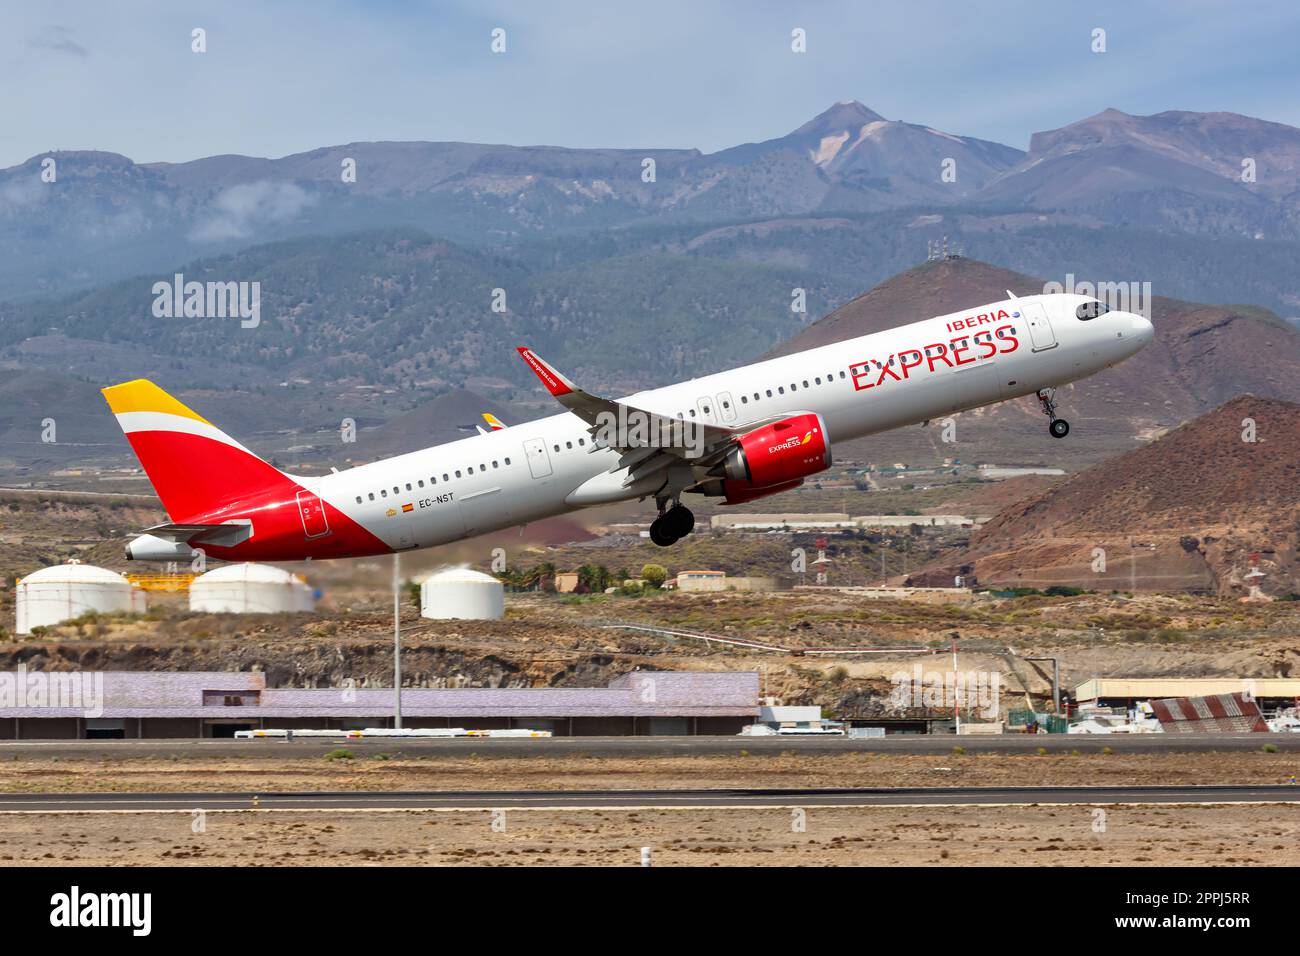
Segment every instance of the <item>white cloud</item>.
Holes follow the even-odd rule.
[[[200,221],[191,233],[191,238],[197,241],[217,241],[251,238],[259,228],[290,222],[298,218],[304,210],[315,204],[316,198],[294,183],[281,182],[277,183],[263,180],[233,186],[223,191],[200,214]]]

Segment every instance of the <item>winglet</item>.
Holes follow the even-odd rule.
[[[548,390],[552,396],[559,398],[577,391],[576,385],[526,347],[518,347],[517,350]]]

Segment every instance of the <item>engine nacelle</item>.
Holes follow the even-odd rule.
[[[763,489],[778,485],[786,485],[827,469],[833,460],[824,422],[818,414],[806,413],[763,426],[740,437],[729,450],[722,464],[720,477],[725,478],[724,487],[729,484],[746,485],[753,489]]]
[[[135,537],[126,547],[125,554],[126,560],[149,561],[190,561],[194,550],[190,544],[184,541],[175,541],[148,534]]]
[[[803,484],[803,479],[797,479],[792,481],[765,487],[757,488],[747,483],[725,480],[721,482],[725,504],[735,505],[791,490]]]

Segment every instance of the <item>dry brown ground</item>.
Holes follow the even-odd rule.
[[[518,790],[1010,786],[1076,786],[1248,784],[1282,784],[1300,772],[1300,753],[1060,754],[1045,755],[957,754],[935,756],[856,753],[825,755],[690,756],[635,758],[591,756],[513,758],[477,755],[385,758],[373,751],[353,750],[354,759],[327,759],[320,750],[309,756],[285,757],[275,751],[275,742],[250,742],[250,757],[238,759],[196,756],[179,758],[116,756],[99,760],[14,760],[1,763],[0,791],[12,793],[106,791],[156,792],[338,790]]]
[[[249,811],[207,814],[198,833],[192,813],[25,815],[0,815],[0,865],[580,865],[635,866],[642,846],[650,846],[654,865],[687,866],[752,865],[1123,865],[1294,865],[1300,840],[1300,805],[1109,807],[1101,818],[1092,807],[808,808],[799,833],[794,808],[634,810],[507,811],[495,830],[491,811],[322,813]]]

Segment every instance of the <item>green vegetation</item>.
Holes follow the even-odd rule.
[[[649,586],[656,589],[662,587],[668,576],[668,572],[663,566],[656,564],[645,564],[641,570],[641,578],[645,580]]]

